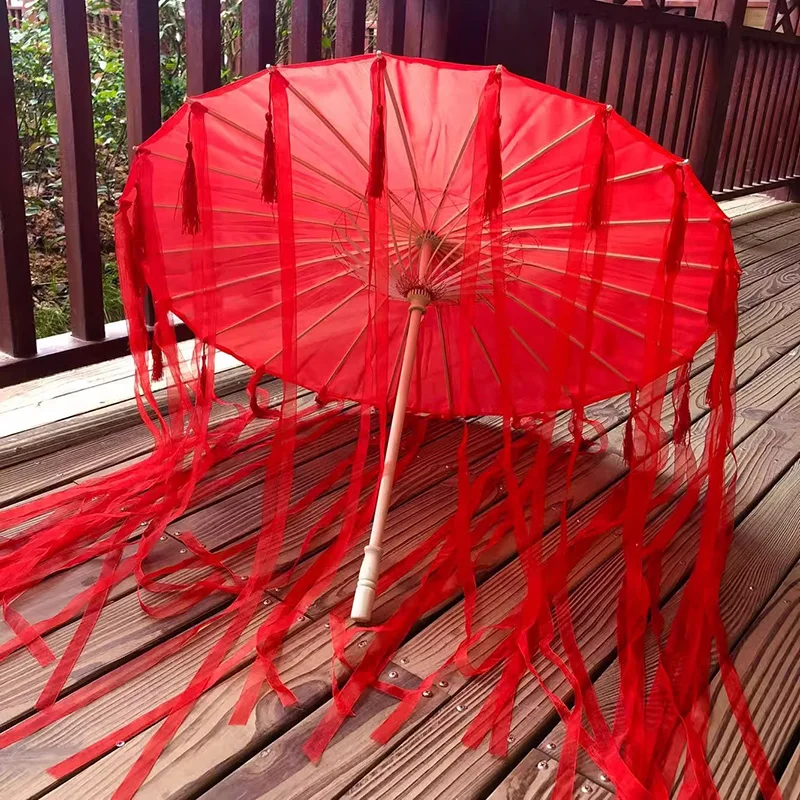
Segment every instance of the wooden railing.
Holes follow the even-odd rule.
[[[772,0],[767,24],[784,32],[743,27],[746,0],[700,0],[695,18],[666,13],[654,1],[649,8],[590,0],[379,0],[376,45],[382,51],[473,63],[502,63],[512,70],[611,105],[666,148],[690,159],[702,181],[721,198],[786,185],[798,177],[800,146],[800,40],[782,19],[795,13],[783,0]],[[0,352],[0,386],[118,355],[126,349],[125,323],[104,324],[86,15],[84,0],[49,0],[60,147],[72,333],[36,342],[7,15],[0,24],[0,148],[5,160],[0,175]],[[161,124],[158,0],[121,0],[129,149],[150,136]],[[210,90],[220,85],[221,28],[219,0],[185,0],[187,84],[190,95]],[[242,0],[241,66],[245,76],[261,69],[276,56],[276,0]],[[293,0],[289,49],[293,63],[321,58],[323,0]],[[367,1],[338,0],[335,55],[345,56],[364,51]]]

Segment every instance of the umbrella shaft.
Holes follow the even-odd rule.
[[[395,471],[398,458],[415,359],[420,325],[429,297],[422,295],[410,295],[409,323],[395,403],[369,543],[366,547],[359,575],[351,616],[356,621],[366,622],[370,620],[379,570],[382,539],[389,508]]]

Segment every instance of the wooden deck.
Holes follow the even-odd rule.
[[[217,800],[348,798],[533,800],[550,796],[564,733],[551,706],[533,680],[522,679],[505,760],[463,746],[459,739],[493,684],[492,675],[470,681],[455,672],[445,678],[388,747],[377,746],[369,735],[395,703],[383,693],[370,693],[315,767],[299,749],[330,703],[330,650],[327,611],[353,588],[361,548],[356,549],[324,596],[296,624],[280,659],[280,673],[301,702],[285,710],[271,693],[264,694],[247,726],[226,724],[244,683],[245,670],[235,670],[200,700],[138,796],[150,799],[202,797]],[[744,221],[733,228],[743,273],[737,365],[737,531],[722,588],[722,611],[757,728],[788,800],[800,798],[800,207],[786,207],[771,215]],[[59,782],[46,769],[166,700],[185,686],[218,630],[211,628],[174,653],[171,645],[181,631],[225,605],[225,598],[208,599],[178,619],[154,620],[142,612],[131,580],[117,586],[64,692],[82,691],[130,660],[164,653],[146,673],[0,753],[0,797],[4,800],[101,800],[110,796],[151,735],[153,727],[115,747],[88,767]],[[0,503],[12,504],[144,456],[151,442],[130,396],[131,363],[123,359],[0,392]],[[612,714],[619,675],[615,658],[615,602],[622,566],[618,537],[611,537],[577,571],[572,582],[577,635],[606,711]],[[440,425],[413,467],[417,495],[396,495],[390,519],[385,565],[397,561],[450,511],[456,494],[441,454],[452,451],[460,431]],[[168,564],[182,557],[181,531],[190,530],[210,549],[222,548],[258,527],[259,488],[255,482],[223,498],[205,498],[171,526],[150,560]],[[711,677],[713,766],[724,800],[754,800],[759,796],[715,669]],[[463,610],[456,596],[449,608],[424,619],[399,652],[386,677],[408,687],[430,672],[459,634]],[[621,473],[620,451],[627,399],[603,403],[601,418],[609,432],[609,451],[575,471],[572,516],[588,513]],[[36,698],[52,668],[40,668],[26,651],[0,662],[0,730],[33,715]],[[514,601],[523,580],[510,542],[502,539],[486,558],[481,580],[479,613],[485,621]],[[20,608],[31,622],[49,617],[99,570],[93,562],[59,575],[23,599]],[[697,519],[685,526],[665,555],[663,608],[667,619],[676,607],[697,543]],[[695,435],[708,423],[702,402],[714,352],[706,345],[694,363],[692,411]],[[307,474],[322,474],[355,428],[320,441],[305,456]],[[614,792],[590,762],[581,760],[575,798],[609,798]],[[242,399],[248,371],[229,360],[219,374],[220,393]],[[476,426],[474,462],[486,459],[501,443],[489,429]],[[72,620],[45,637],[53,651],[60,656],[78,624]],[[397,606],[398,593],[379,598],[382,614]],[[550,673],[553,689],[566,698],[568,688]],[[281,598],[269,597],[255,625]],[[300,547],[303,520],[292,527]],[[0,622],[0,642],[12,635]]]

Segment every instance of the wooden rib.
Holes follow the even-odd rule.
[[[586,347],[585,344],[577,340],[572,334],[568,334],[569,340],[577,347],[583,350],[599,364],[617,377],[623,380],[627,385],[632,382],[617,369],[594,352]],[[549,326],[555,330],[556,326],[554,322],[533,308],[510,292],[506,290],[506,295],[520,306]]]
[[[536,362],[546,374],[550,374],[551,370],[539,355],[533,349],[519,332],[513,325],[509,324],[509,330],[521,345]],[[486,297],[482,297],[478,299],[488,307],[492,313],[496,313],[493,305]],[[563,383],[559,386],[567,396],[571,398],[572,394],[569,389]]]
[[[396,255],[400,265],[405,266],[402,255],[400,251],[400,248],[395,227],[394,218],[391,212],[391,204],[387,204],[387,210],[388,214],[389,226]],[[409,267],[410,265],[410,257],[409,259]]]
[[[279,274],[282,270],[281,266],[273,269],[240,277],[195,291],[181,293],[173,296],[174,300],[185,299],[196,295],[215,291],[219,289],[224,289],[232,286],[272,275]],[[356,255],[352,253],[343,254],[321,257],[302,262],[297,262],[294,268],[299,269],[330,261],[342,260],[346,261],[346,255]]]
[[[499,374],[487,349],[474,324],[471,328],[473,335],[477,342],[481,351],[486,359],[492,373],[498,384],[502,386]]]
[[[277,240],[260,240],[262,241],[242,242],[215,245],[209,249],[215,252],[223,250],[240,249],[251,247],[258,247],[279,246],[280,242]],[[163,255],[168,255],[192,252],[195,248],[191,246],[187,247],[166,249],[162,250]],[[295,240],[295,244],[323,244],[332,245],[331,239],[305,239],[303,240]]]
[[[594,120],[595,116],[594,114],[588,118],[543,147],[541,149],[507,172],[502,177],[503,181],[508,179],[569,138]]]
[[[445,198],[449,190],[453,180],[466,152],[469,142],[472,137],[476,127],[480,112],[479,110],[475,116],[463,142],[460,150],[456,158],[449,176],[442,192],[439,203],[436,208],[431,221],[431,229],[433,230],[444,203]],[[432,255],[433,258],[444,240],[442,239]]]
[[[602,288],[609,288],[620,293],[643,298],[647,300],[651,300],[651,295],[645,292],[627,288],[610,282],[605,279],[599,281],[587,275],[580,273],[578,277],[582,280],[592,283],[599,283]],[[566,278],[566,271],[550,266],[517,259],[511,259],[514,263],[535,269],[540,269]],[[679,308],[705,316],[706,316],[708,311],[674,301],[671,303]],[[508,275],[506,280],[517,280],[518,278],[514,276]],[[662,300],[665,298],[654,298],[657,300]]]
[[[217,331],[217,336],[249,322],[272,311],[281,306],[282,300],[266,308],[260,310],[239,321]],[[331,283],[344,277],[352,277],[350,271],[340,273],[312,286],[297,292],[296,297],[302,296]]]
[[[517,225],[509,226],[508,231],[512,233],[543,230],[560,229],[568,229],[574,227],[576,223],[570,222],[564,222],[562,223],[557,223],[534,225],[527,225],[521,226]],[[672,219],[644,219],[642,220],[611,220],[602,224],[608,227],[646,225],[662,224],[667,225],[671,223]],[[694,224],[713,222],[710,218],[691,218],[685,221]]]
[[[297,90],[292,84],[287,82],[287,87],[289,91],[309,109],[365,169],[369,173],[369,164],[355,149],[352,145],[307,97]],[[403,205],[391,191],[387,189],[387,194],[407,216],[408,212]],[[413,217],[407,217],[413,226],[414,222]]]
[[[296,336],[296,342],[316,328],[319,325],[338,311],[349,302],[368,288],[365,286],[361,286],[318,318],[308,327]],[[269,359],[264,363],[269,363],[276,359],[283,351],[283,347]]]
[[[633,336],[642,340],[646,338],[642,332],[628,326],[608,316],[599,311],[595,310],[591,312],[592,316],[602,320],[607,323],[620,329]],[[531,281],[523,279],[517,276],[513,280],[531,287],[558,300],[562,300],[562,295],[558,292],[544,287]],[[587,307],[575,301],[574,306],[587,314],[591,313]],[[683,355],[672,347],[672,352],[679,357]]]
[[[595,250],[583,249],[573,249],[566,247],[558,247],[550,245],[526,244],[517,244],[516,248],[524,250],[536,250],[553,252],[576,253],[580,253],[586,255],[601,255],[607,257],[650,263],[661,263],[661,259],[654,257],[612,252],[599,253]],[[682,262],[680,267],[685,268],[708,270],[714,270],[719,268],[711,265],[691,262]]]
[[[323,385],[327,387],[335,378],[341,370],[345,362],[352,354],[360,339],[367,331],[369,324],[369,320],[368,320],[358,334],[352,343],[348,348],[328,378]]]
[[[420,208],[420,213],[423,226],[423,230],[428,230],[428,225],[424,205],[419,182],[419,178],[413,154],[400,110],[394,90],[388,71],[384,73],[386,88],[394,109],[396,118],[412,175],[415,191]]]

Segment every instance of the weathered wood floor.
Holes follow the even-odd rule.
[[[512,725],[509,756],[502,760],[461,746],[460,736],[493,685],[491,677],[469,681],[455,672],[432,693],[389,747],[376,746],[369,735],[394,704],[385,694],[371,693],[333,742],[318,767],[308,763],[299,749],[329,703],[331,675],[327,611],[353,587],[360,547],[325,594],[295,626],[280,661],[280,672],[301,702],[288,710],[266,692],[246,727],[226,724],[246,673],[236,669],[201,699],[141,790],[141,798],[208,798],[212,800],[359,798],[532,800],[549,796],[564,735],[551,706],[532,679],[522,681]],[[800,207],[791,207],[733,228],[744,273],[737,364],[737,532],[724,579],[721,607],[757,728],[788,800],[800,800]],[[207,600],[177,619],[153,620],[142,612],[131,580],[117,587],[64,692],[78,691],[134,659],[164,653],[147,672],[0,754],[0,796],[3,800],[109,798],[154,729],[123,742],[86,768],[59,782],[45,770],[174,695],[187,683],[217,631],[209,630],[174,653],[169,647],[181,630],[225,605],[225,598]],[[144,456],[151,442],[130,398],[130,363],[120,361],[13,388],[0,393],[0,504],[14,503]],[[605,709],[612,714],[619,675],[615,658],[614,603],[622,569],[618,537],[612,537],[580,564],[573,581],[575,628]],[[442,425],[416,464],[415,496],[397,494],[391,512],[385,566],[398,560],[452,508],[455,491],[440,455],[459,433]],[[152,560],[165,563],[181,558],[181,530],[190,530],[207,546],[218,550],[258,527],[258,485],[251,484],[224,498],[206,498],[170,527]],[[715,669],[711,677],[713,766],[724,800],[754,800],[759,796]],[[424,620],[390,667],[399,683],[409,686],[430,672],[459,633],[463,610],[456,597],[447,609]],[[573,481],[572,517],[588,512],[621,473],[620,449],[627,400],[604,403],[601,418],[609,431],[609,452],[580,464]],[[52,668],[42,668],[24,651],[0,663],[0,730],[31,716],[36,698]],[[522,577],[507,539],[485,556],[479,613],[486,622],[517,597]],[[25,597],[20,607],[30,621],[49,617],[99,570],[89,563],[65,573]],[[687,524],[665,555],[663,608],[667,618],[676,607],[697,540],[696,518]],[[702,399],[714,352],[706,345],[694,363],[692,412],[696,439],[708,421]],[[606,798],[614,792],[590,762],[582,761],[575,797]],[[341,431],[306,454],[308,473],[322,474],[344,444]],[[242,399],[247,371],[228,362],[219,376],[220,393]],[[473,460],[486,459],[500,445],[497,436],[476,426]],[[45,637],[59,656],[77,627],[73,619]],[[382,614],[397,605],[397,593],[380,598]],[[551,687],[564,697],[569,689],[550,673]],[[298,548],[303,536],[302,519],[295,527]],[[0,622],[0,643],[12,635]]]

